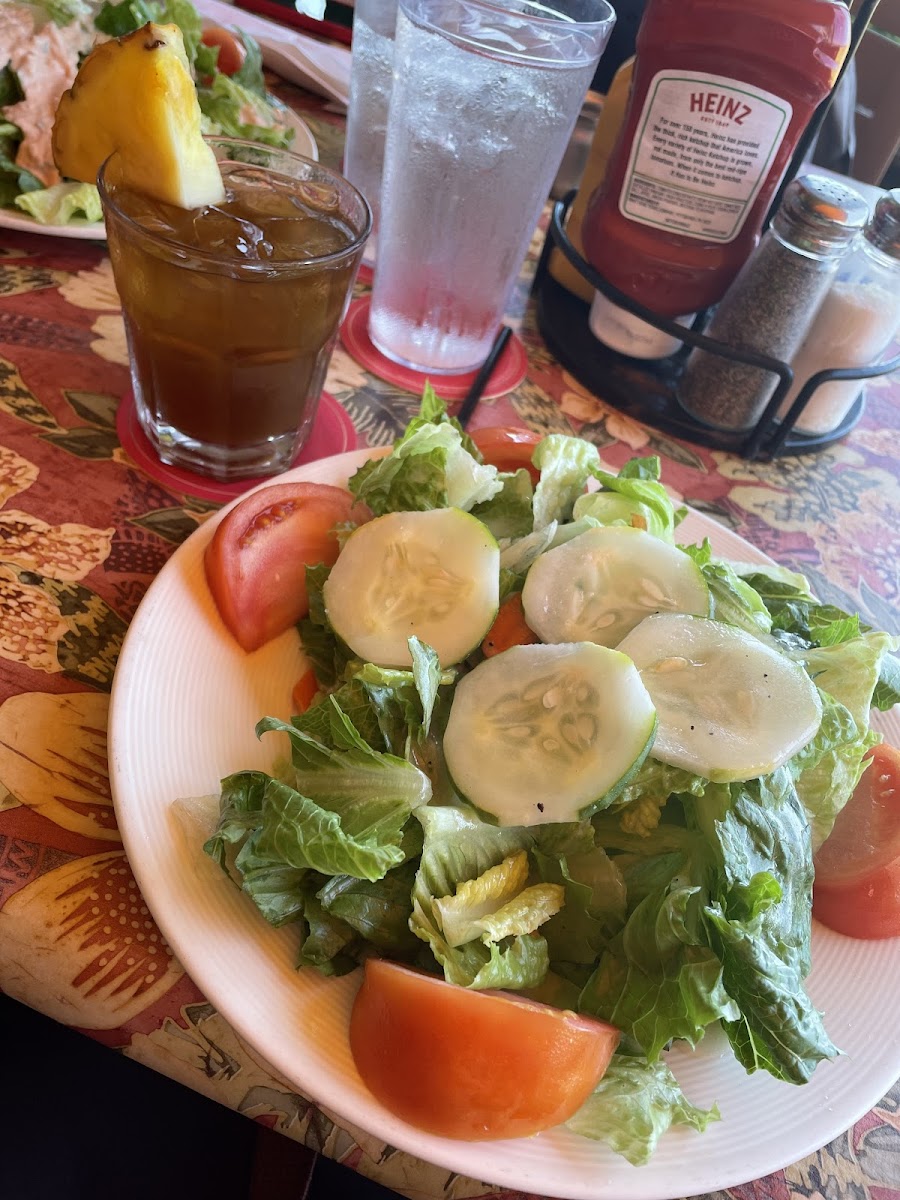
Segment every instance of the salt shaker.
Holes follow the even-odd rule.
[[[796,378],[778,415],[784,416],[808,378],[822,370],[866,366],[880,362],[900,327],[900,189],[894,189],[878,201],[872,218],[852,251],[841,261],[837,275],[792,364]],[[862,380],[826,382],[815,390],[793,427],[806,434],[828,434],[842,423],[864,384]]]
[[[833,280],[840,261],[862,229],[869,214],[865,200],[855,190],[824,176],[808,175],[789,183],[770,227],[720,303],[706,332],[709,336],[739,350],[752,351],[789,362],[797,352]],[[749,431],[758,422],[779,381],[772,372],[695,348],[689,358],[677,393],[682,406],[698,420],[717,429]]]

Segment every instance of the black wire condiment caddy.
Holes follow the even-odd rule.
[[[776,416],[795,378],[788,362],[754,352],[737,349],[702,333],[713,310],[702,311],[688,328],[647,308],[607,282],[581,255],[566,234],[565,223],[576,192],[572,192],[553,206],[549,229],[535,279],[538,329],[557,360],[576,378],[607,403],[639,421],[686,440],[735,453],[749,459],[769,459],[782,454],[799,454],[822,449],[845,437],[858,422],[865,406],[861,395],[841,423],[827,434],[810,435],[793,432],[795,423],[818,387],[834,380],[865,380],[900,370],[900,355],[867,367],[829,369],[818,373],[805,382],[790,410],[779,420]],[[677,388],[688,355],[694,346],[726,359],[770,372],[778,377],[778,383],[757,424],[748,431],[727,431],[707,425],[692,417],[677,400]],[[554,245],[595,290],[626,311],[684,343],[671,357],[658,360],[636,360],[608,348],[593,335],[588,324],[589,305],[557,281],[548,270],[550,252]]]
[[[845,437],[861,418],[865,403],[861,393],[841,422],[826,434],[798,433],[794,425],[819,387],[833,381],[861,381],[900,370],[900,355],[868,366],[822,370],[805,381],[788,411],[780,419],[778,413],[795,380],[790,363],[755,351],[739,349],[704,333],[714,309],[699,312],[689,328],[646,307],[613,286],[586,261],[567,235],[566,223],[576,192],[555,203],[534,283],[538,327],[551,352],[568,371],[605,402],[642,422],[680,438],[752,459],[770,459],[780,455],[807,453],[825,448]],[[676,394],[689,355],[694,347],[725,360],[772,373],[778,383],[754,427],[738,431],[720,429],[696,419],[680,403]],[[607,347],[593,335],[588,322],[590,305],[555,279],[550,270],[550,256],[554,246],[591,287],[620,308],[681,343],[681,347],[668,358],[649,360],[629,357]],[[831,102],[831,97],[821,105],[800,141],[766,220],[767,227],[791,179],[797,174]],[[879,0],[865,0],[854,17],[850,51],[840,73],[844,75]]]

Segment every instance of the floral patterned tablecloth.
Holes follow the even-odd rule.
[[[126,349],[118,304],[104,244],[0,231],[0,990],[250,1117],[256,1118],[412,1198],[499,1196],[501,1191],[416,1160],[342,1124],[298,1093],[243,1043],[193,984],[164,942],[133,880],[117,831],[107,776],[106,723],[110,684],[124,633],[145,591],[176,546],[214,511],[215,504],[165,487],[131,461],[116,435],[116,408],[128,385]],[[805,572],[820,595],[868,616],[874,625],[900,633],[900,463],[900,378],[873,382],[864,421],[844,442],[820,454],[758,464],[662,436],[608,407],[555,364],[534,327],[525,274],[511,316],[528,350],[528,376],[510,395],[480,405],[472,426],[513,422],[541,431],[576,431],[596,442],[613,466],[637,452],[661,455],[665,482],[688,503],[736,531],[777,560]],[[900,1085],[836,1142],[801,1163],[727,1193],[736,1197],[900,1200]],[[401,431],[419,399],[369,375],[338,346],[326,385],[352,418],[359,446],[386,445]],[[309,117],[324,161],[339,161],[343,122],[304,94],[282,86],[281,95]]]

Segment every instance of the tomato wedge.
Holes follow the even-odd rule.
[[[204,29],[201,35],[201,40],[204,45],[219,48],[219,52],[216,62],[216,66],[221,73],[231,76],[237,73],[243,65],[247,56],[246,48],[238,36],[226,28],[217,26]]]
[[[304,569],[309,565],[335,563],[339,547],[334,527],[353,518],[355,500],[346,490],[329,485],[309,483],[284,483],[253,492],[227,514],[217,528],[204,556],[205,573],[213,598],[223,622],[244,650],[251,652],[292,626],[309,611]]]
[[[528,625],[525,619],[521,593],[515,593],[503,602],[493,623],[482,643],[482,651],[487,658],[501,653],[515,645],[524,645],[537,643],[540,639]]]
[[[900,936],[900,751],[881,743],[870,752],[871,761],[848,804],[839,815],[831,834],[816,854],[813,905],[813,915],[836,931],[855,938],[876,939]]]
[[[486,462],[505,472],[512,472],[524,466],[528,470],[536,483],[540,477],[540,473],[531,461],[535,449],[544,435],[525,429],[512,426],[490,426],[467,432],[478,448]]]
[[[365,965],[365,976],[350,1017],[350,1046],[361,1077],[373,1093],[390,1111],[415,1126],[443,1137],[471,1140],[528,1136],[568,1120],[598,1084],[618,1043],[620,1032],[605,1023],[501,992],[475,992],[385,960],[369,959]]]

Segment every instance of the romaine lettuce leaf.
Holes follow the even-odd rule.
[[[190,0],[162,0],[160,15],[154,19],[163,24],[176,24],[182,33],[186,54],[190,63],[195,64],[202,34],[202,18]]]
[[[813,871],[809,828],[788,770],[783,767],[769,776],[707,790],[702,802],[694,805],[694,815],[718,856],[718,877],[704,912],[712,943],[723,964],[725,987],[740,1009],[740,1015],[723,1023],[737,1059],[750,1072],[763,1067],[779,1079],[795,1083],[807,1082],[817,1063],[838,1053],[824,1030],[821,1017],[804,990],[804,980],[810,968],[810,919]]]
[[[309,880],[311,873],[307,868],[290,866],[258,852],[258,830],[254,829],[240,848],[235,860],[234,866],[240,878],[241,889],[249,895],[269,923],[278,927],[303,918],[309,893]]]
[[[97,30],[114,38],[122,37],[135,31],[151,21],[158,21],[161,13],[160,5],[150,0],[120,0],[119,4],[107,0],[94,15],[94,24]]]
[[[15,161],[22,135],[18,127],[0,117],[0,204],[11,206],[20,194],[43,189],[43,183],[29,171],[18,165]],[[8,70],[0,74],[0,79],[7,91],[18,86],[17,76]]]
[[[529,870],[527,855],[524,851],[519,851],[484,871],[476,878],[460,882],[452,895],[436,898],[433,905],[443,934],[449,945],[455,948],[482,935],[483,929],[478,926],[481,919],[500,909],[526,887]]]
[[[100,222],[103,216],[97,187],[91,183],[63,182],[47,188],[24,191],[15,198],[15,205],[44,225],[65,225],[74,218],[79,217],[92,222]]]
[[[356,659],[352,651],[337,635],[328,620],[322,591],[331,569],[323,564],[306,567],[305,579],[309,604],[309,614],[298,623],[298,629],[305,654],[312,666],[320,686],[324,688],[334,687],[347,673],[348,666],[355,662],[362,667],[361,660]]]
[[[545,883],[528,886],[529,865],[526,851],[519,851],[474,879],[461,882],[453,895],[435,899],[433,906],[446,942],[454,949],[479,938],[485,943],[499,942],[508,937],[532,933],[563,907],[565,890],[557,884]]]
[[[341,976],[355,969],[359,964],[360,937],[353,927],[336,915],[329,913],[315,894],[308,894],[306,898],[303,915],[306,923],[305,934],[297,966],[313,966],[326,976]]]
[[[427,806],[415,810],[424,832],[423,852],[413,889],[413,912],[410,925],[417,937],[427,943],[448,981],[475,989],[490,988],[522,989],[538,986],[546,974],[549,961],[546,941],[539,935],[516,935],[497,942],[473,941],[457,948],[451,946],[443,932],[436,901],[455,894],[459,885],[477,878],[512,855],[531,846],[533,838],[526,829],[489,826],[471,812],[455,808]]]
[[[372,749],[332,697],[321,706],[329,717],[328,744],[318,741],[307,732],[273,718],[264,718],[257,726],[258,735],[273,730],[285,732],[291,741],[292,761],[283,781],[259,772],[242,772],[223,781],[219,824],[203,849],[228,870],[230,849],[240,846],[234,865],[239,872],[253,875],[251,892],[267,897],[265,903],[272,912],[286,917],[291,902],[295,910],[301,901],[288,895],[293,887],[304,887],[302,876],[274,875],[279,869],[312,870],[327,876],[346,875],[375,881],[419,852],[420,842],[405,832],[412,811],[430,799],[431,787],[426,774],[404,759]]]
[[[619,1028],[652,1063],[672,1039],[683,1039],[694,1047],[701,1039],[707,1026],[721,1019],[736,1020],[741,1013],[725,987],[722,962],[709,946],[702,913],[704,896],[699,886],[688,886],[675,877],[667,886],[647,895],[632,912],[621,934],[604,954],[580,997],[579,1010],[604,1019]]]
[[[359,664],[337,690],[291,720],[293,728],[334,749],[339,748],[333,738],[333,703],[343,712],[366,744],[373,749],[405,757],[411,745],[423,742],[427,738],[434,713],[440,686],[451,683],[455,677],[454,670],[442,671],[436,653],[416,638],[410,638],[410,647],[413,658],[413,671],[385,668],[369,663]]]
[[[617,1053],[613,1057],[598,1087],[566,1125],[573,1133],[604,1142],[634,1165],[639,1166],[649,1161],[661,1137],[672,1124],[686,1125],[702,1133],[711,1121],[720,1119],[718,1109],[703,1110],[688,1102],[668,1066],[662,1061],[649,1062],[645,1059]]]
[[[395,511],[416,511],[453,507],[468,511],[493,499],[504,487],[496,467],[485,464],[471,441],[454,420],[447,419],[444,408],[428,385],[423,396],[422,415],[410,422],[403,436],[395,442],[391,454],[383,458],[371,460],[362,466],[349,481],[349,490],[378,516]]]
[[[533,511],[533,529],[542,530],[552,522],[561,522],[570,520],[575,501],[584,492],[588,480],[600,464],[599,453],[596,446],[578,437],[551,433],[536,446],[532,461],[542,474],[534,492]]]
[[[709,539],[704,539],[703,543],[686,545],[679,547],[691,557],[701,570],[710,592],[711,618],[737,627],[757,637],[763,637],[771,631],[772,618],[762,598],[728,561],[714,558]]]
[[[402,830],[410,811],[402,800],[396,800],[390,810],[385,802],[375,805],[372,822],[367,824],[361,805],[349,814],[353,819],[345,824],[340,813],[333,808],[326,808],[290,786],[273,779],[267,784],[260,828],[253,834],[255,855],[296,868],[309,868],[326,875],[348,875],[362,879],[377,880],[405,860],[401,845]]]
[[[240,847],[252,831],[259,827],[266,786],[272,777],[260,771],[245,771],[235,773],[221,781],[220,809],[217,827],[202,849],[227,872],[229,868],[229,855]]]
[[[764,567],[745,571],[741,564],[741,572],[762,598],[773,618],[773,633],[780,635],[787,648],[802,651],[810,647],[825,649],[847,646],[842,654],[804,656],[808,668],[820,686],[848,707],[861,727],[868,724],[868,708],[873,706],[885,711],[900,702],[900,663],[894,655],[900,647],[900,639],[873,630],[854,614],[849,614],[835,606],[820,603],[813,598],[804,577],[780,568]],[[817,672],[830,669],[844,677],[839,683],[835,675],[820,677]],[[875,679],[870,678],[874,665]]]
[[[810,826],[813,853],[831,833],[836,817],[849,800],[862,773],[864,757],[868,749],[880,739],[880,735],[860,729],[849,710],[820,689],[823,714],[817,735],[787,764],[795,778],[796,790]]]
[[[269,785],[263,807],[263,841],[277,851],[272,855],[296,866],[316,866],[309,859],[305,840],[334,837],[338,846],[345,837],[364,844],[391,857],[399,845],[401,831],[412,811],[430,800],[431,786],[427,776],[409,761],[391,754],[379,752],[368,746],[332,696],[324,703],[329,707],[331,745],[326,746],[293,725],[274,718],[265,718],[257,724],[257,735],[276,729],[286,733],[291,741],[292,766],[285,776],[302,801],[315,796],[314,808],[338,817],[338,826],[282,792],[272,793]],[[306,836],[291,836],[290,819],[304,822],[309,830]],[[359,874],[356,870],[339,866],[331,870],[315,867],[328,874]],[[367,868],[358,878],[380,878],[384,871],[374,874]],[[275,820],[270,810],[274,801],[279,816]],[[360,852],[349,844],[346,849],[355,855]],[[396,866],[402,857],[389,864]]]
[[[276,115],[264,97],[242,85],[236,77],[217,72],[213,77],[211,87],[198,87],[197,93],[201,111],[209,123],[206,131],[249,140],[279,148],[287,148],[294,137],[294,129],[275,123]],[[249,113],[255,114],[255,120],[247,120]]]
[[[626,888],[620,870],[600,846],[581,853],[549,855],[537,848],[532,852],[542,880],[562,886],[565,902],[561,910],[542,927],[542,933],[547,941],[551,963],[573,963],[588,965],[596,962],[609,937],[621,928],[626,912]]]
[[[900,640],[885,633],[872,631],[835,644],[817,646],[797,653],[818,687],[847,708],[859,727],[864,730],[868,728],[870,710],[885,658],[900,646]]]
[[[333,917],[339,919],[356,932],[367,944],[392,957],[408,959],[414,956],[421,944],[408,927],[412,906],[411,894],[417,868],[416,859],[410,859],[378,881],[363,880],[347,875],[335,876],[326,882],[315,895],[323,909]]]
[[[501,484],[501,490],[492,498],[473,507],[472,513],[487,526],[496,539],[519,538],[529,533],[532,527],[532,509],[534,489],[530,474],[526,469],[521,468],[513,473],[500,473],[497,477]]]
[[[620,524],[641,528],[669,543],[674,543],[674,529],[687,512],[683,506],[676,510],[664,486],[660,483],[661,465],[658,456],[633,459],[625,463],[617,475],[596,468],[591,474],[601,483],[603,490],[580,496],[574,506],[573,515],[576,519],[590,515],[603,525]]]

